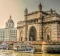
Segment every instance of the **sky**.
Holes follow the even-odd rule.
[[[26,7],[28,10],[28,12],[32,12],[38,10],[38,6],[40,2],[41,3],[43,7],[43,9],[42,7],[43,11],[47,11],[51,9],[51,8],[55,10],[56,10],[57,13],[60,14],[60,0],[0,0],[0,28],[5,28],[6,23],[8,20],[11,14],[12,18],[13,22],[14,20],[15,26],[16,28],[17,26],[17,22],[19,21],[23,21],[24,19],[24,11]]]

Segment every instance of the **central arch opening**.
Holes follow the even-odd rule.
[[[34,26],[30,28],[29,37],[29,41],[36,41],[36,28]]]

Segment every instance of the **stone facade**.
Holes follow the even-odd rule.
[[[51,9],[48,11],[43,11],[42,8],[41,2],[38,7],[38,11],[33,11],[35,12],[28,13],[28,11],[26,8],[24,12],[25,12],[25,16],[24,14],[25,20],[23,21],[19,21],[17,24],[17,41],[42,41],[40,40],[47,41],[59,41],[60,37],[60,15],[56,13],[56,11]]]

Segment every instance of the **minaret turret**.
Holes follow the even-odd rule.
[[[25,15],[29,14],[28,13],[27,7],[24,12],[25,12]]]
[[[42,4],[40,3],[38,7],[40,12],[41,10],[42,12]]]
[[[25,40],[26,42],[28,38],[27,37],[27,32],[28,30],[27,19],[28,12],[27,7],[24,12],[25,12],[25,16],[24,14],[25,18]]]
[[[53,13],[53,11],[51,7],[50,12],[52,15]]]

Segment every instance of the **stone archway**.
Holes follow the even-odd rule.
[[[36,41],[36,29],[33,25],[30,29],[29,34],[29,41]]]
[[[46,35],[46,41],[50,41],[51,39],[51,30],[48,26],[45,31]]]

